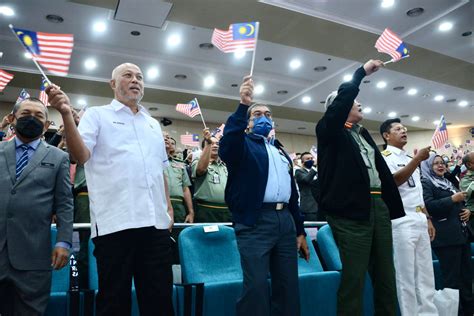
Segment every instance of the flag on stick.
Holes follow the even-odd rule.
[[[213,45],[217,47],[221,51],[225,53],[229,53],[237,51],[250,51],[255,50],[256,46],[257,38],[257,22],[250,22],[248,23],[239,23],[231,24],[227,30],[222,30],[215,28],[213,32],[211,41]]]
[[[219,139],[223,136],[224,128],[225,128],[225,124],[220,124],[222,125],[212,131],[211,135],[214,137],[218,138]]]
[[[391,29],[386,28],[376,42],[375,47],[379,52],[388,54],[393,58],[385,64],[398,61],[403,58],[409,57],[409,52],[405,44],[397,34],[390,30]]]
[[[446,123],[444,116],[445,115],[442,115],[439,122],[438,126],[437,126],[432,138],[432,142],[434,146],[435,150],[440,148],[445,144],[448,139],[448,133]]]
[[[40,89],[39,100],[45,104],[45,106],[49,106],[48,100],[48,96],[45,91],[46,87],[50,86],[49,85],[49,84],[44,77],[42,77],[42,81]]]
[[[15,103],[18,103],[30,97],[29,93],[24,89],[22,89]]]
[[[8,84],[14,77],[14,75],[9,73],[5,71],[0,69],[0,91],[3,91],[4,89]]]
[[[177,104],[176,108],[176,112],[177,111],[186,115],[192,118],[196,116],[197,115],[201,114],[201,112],[197,98],[194,98],[194,99],[187,103],[183,104]]]

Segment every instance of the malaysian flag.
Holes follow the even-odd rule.
[[[311,155],[315,158],[317,158],[317,146],[315,145],[313,145],[310,150]]]
[[[14,75],[9,73],[5,71],[0,69],[0,91],[3,91],[4,89],[11,80],[13,79]]]
[[[228,30],[226,31],[218,29],[214,29],[212,36],[212,44],[218,48],[221,51],[225,53],[229,53],[237,51],[250,51],[255,50],[257,38],[258,27],[257,22],[250,22],[248,23],[239,23],[231,24]]]
[[[24,89],[22,89],[15,103],[18,103],[30,97],[29,93]]]
[[[180,112],[190,117],[194,117],[197,115],[201,114],[201,112],[197,98],[195,98],[189,102],[185,104],[177,104],[176,109],[176,111]]]
[[[12,28],[22,43],[36,61],[53,74],[63,76],[67,76],[74,43],[73,34],[58,34],[38,32],[14,28]]]
[[[386,28],[382,34],[378,39],[375,45],[375,47],[379,52],[388,54],[392,57],[393,61],[397,61],[407,56],[408,56],[408,50],[405,44],[394,32],[387,28]]]
[[[45,90],[47,86],[48,88],[49,84],[44,77],[42,77],[42,81],[40,91],[39,100],[44,103],[47,107],[49,105],[48,100],[48,96],[45,91]]]
[[[197,134],[186,134],[184,135],[180,135],[180,140],[182,145],[193,147],[198,147],[199,145],[199,135]]]
[[[436,150],[440,148],[445,144],[448,139],[448,133],[446,123],[444,116],[441,116],[438,126],[437,126],[432,138],[432,142]]]
[[[219,139],[223,136],[224,128],[225,128],[225,124],[220,124],[222,125],[212,131],[211,135],[214,137],[218,138]]]

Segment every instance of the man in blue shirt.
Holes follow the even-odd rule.
[[[305,259],[309,261],[309,251],[306,242],[302,216],[299,209],[297,188],[293,177],[291,159],[278,141],[268,136],[273,126],[271,111],[267,105],[255,104],[251,106],[254,86],[252,79],[249,75],[245,77],[240,89],[241,101],[236,111],[228,119],[223,137],[220,141],[219,157],[227,164],[228,178],[225,194],[225,200],[232,213],[244,277],[243,292],[237,303],[237,315],[299,315],[299,301],[297,259],[297,249]],[[272,279],[271,299],[267,283],[267,278],[270,271]]]

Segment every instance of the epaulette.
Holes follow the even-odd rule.
[[[387,149],[383,151],[382,150],[381,154],[386,157],[391,155],[393,153]]]

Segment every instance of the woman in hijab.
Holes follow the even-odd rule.
[[[430,157],[421,163],[423,192],[425,205],[429,213],[433,217],[432,222],[436,230],[436,234],[435,238],[432,242],[432,247],[439,260],[442,275],[443,285],[446,288],[459,289],[460,296],[459,315],[467,315],[472,316],[474,311],[474,303],[472,291],[471,259],[470,246],[465,227],[470,215],[470,211],[464,208],[464,201],[466,197],[466,192],[460,192],[455,188],[451,182],[444,177],[447,167],[443,159],[440,155],[431,154]]]

